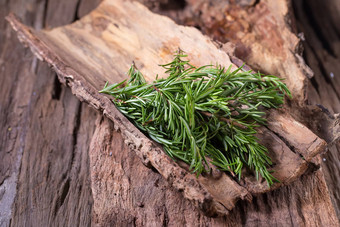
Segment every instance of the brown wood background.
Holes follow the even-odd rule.
[[[255,197],[252,203],[241,202],[228,217],[215,219],[205,217],[178,193],[169,187],[159,174],[143,166],[138,158],[123,144],[119,133],[114,133],[112,124],[86,105],[78,101],[72,94],[70,89],[60,84],[54,72],[44,63],[37,60],[30,51],[22,46],[4,18],[10,12],[16,13],[24,23],[37,29],[54,27],[70,23],[94,9],[100,0],[0,0],[0,226],[59,226],[120,225],[191,226],[204,225],[213,226],[222,225],[237,226],[241,225],[252,226],[331,226],[337,222],[329,211],[331,205],[326,199],[329,193],[338,216],[340,208],[340,170],[339,143],[323,155],[322,169],[307,174],[291,185],[272,192]],[[296,0],[293,3],[297,28],[305,34],[305,59],[315,74],[309,85],[309,103],[314,104],[322,104],[334,112],[340,112],[340,66],[339,62],[340,50],[340,3],[335,0],[316,1]],[[111,193],[94,202],[92,195],[89,162],[97,157],[106,158],[104,163],[105,171],[98,169],[98,182],[105,182],[106,193]],[[89,149],[96,142],[102,145],[101,149]],[[322,184],[325,177],[327,186]],[[100,134],[107,137],[95,137]]]

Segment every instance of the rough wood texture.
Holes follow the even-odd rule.
[[[60,84],[55,73],[47,65],[40,62],[31,52],[24,49],[4,19],[9,12],[16,12],[28,24],[38,29],[42,28],[45,24],[62,25],[73,21],[76,8],[69,7],[70,1],[62,1],[66,8],[48,9],[48,1],[27,0],[23,1],[11,0],[13,1],[0,1],[0,95],[0,123],[1,127],[0,140],[0,226],[34,226],[49,226],[54,225],[67,226],[91,226],[92,199],[89,174],[88,153],[89,141],[94,131],[95,122],[89,119],[95,119],[96,112],[80,102],[72,95],[71,91]],[[45,19],[49,13],[63,14],[63,18],[53,16],[54,19]]]
[[[339,73],[340,67],[339,60],[340,62],[340,2],[335,0],[327,0],[323,2],[314,1],[312,2],[300,0],[293,1],[296,18],[297,29],[304,34],[304,40],[303,45],[305,49],[304,53],[304,57],[313,70],[315,75],[309,83],[308,89],[309,103],[314,104],[323,105],[329,110],[331,114],[340,112],[340,77]],[[323,160],[322,167],[334,206],[338,216],[340,219],[340,178],[338,177],[340,174],[340,143],[338,142],[329,148],[328,152],[322,155]],[[328,121],[323,121],[323,124],[318,125],[319,131],[324,131],[324,126]],[[304,121],[309,124],[314,124],[318,122],[308,122],[308,115]]]
[[[275,225],[324,226],[337,226],[337,220],[329,200],[328,191],[324,180],[323,171],[319,170],[306,174],[294,183],[278,190],[254,197],[252,203],[244,202],[239,203],[228,217],[215,219],[208,218],[204,216],[178,193],[172,189],[160,175],[143,166],[135,154],[125,146],[122,150],[116,148],[122,144],[122,139],[113,140],[111,147],[107,146],[105,151],[113,150],[112,157],[107,153],[115,161],[105,158],[99,159],[103,166],[100,170],[104,177],[97,184],[101,184],[109,190],[114,188],[115,198],[111,200],[112,193],[102,194],[102,201],[114,201],[106,204],[106,208],[112,210],[114,214],[109,212],[98,219],[94,215],[92,224],[100,224],[129,223],[137,225],[148,223],[149,217],[156,225],[229,226],[271,226]],[[26,132],[33,129],[27,127],[32,120],[41,124],[40,130],[48,131],[49,125],[44,123],[45,119],[27,112],[27,108],[22,108],[19,103],[26,105],[36,96],[40,97],[40,93],[48,96],[43,102],[64,102],[68,99],[72,99],[73,95],[56,95],[70,92],[68,88],[61,87],[61,93],[58,92],[58,83],[43,70],[26,73],[32,64],[32,55],[20,48],[17,41],[6,25],[4,21],[0,20],[1,25],[0,36],[0,45],[1,59],[1,102],[1,125],[8,129],[2,137],[0,152],[4,151],[4,147],[12,147],[3,157],[10,156],[14,161],[18,160],[18,164],[28,162],[27,157],[36,160],[35,164],[36,168],[30,171],[32,178],[40,179],[39,174],[39,167],[47,164],[38,160],[42,157],[41,153],[25,150],[25,145],[31,142],[27,140],[22,140]],[[48,219],[45,213],[34,212],[31,216],[29,211],[42,209],[49,210],[52,214],[54,208],[48,200],[33,204],[26,204],[25,198],[36,198],[29,187],[34,188],[38,183],[31,184],[27,178],[21,178],[18,188],[24,187],[28,190],[22,190],[23,195],[17,201],[12,213],[5,217],[15,220],[26,220],[26,225],[33,225],[35,219],[45,220],[41,225],[66,225],[70,219]],[[26,1],[26,5],[18,1],[12,0],[4,7],[0,6],[0,18],[12,11],[18,14],[21,18],[25,18],[25,23],[40,28],[44,22],[41,15],[34,12],[43,12],[45,1]],[[106,130],[107,135],[112,135],[113,125],[108,121],[103,119],[96,128],[96,133],[92,137],[92,130],[86,130],[81,132],[92,138],[92,144],[95,140],[104,141],[102,137],[95,136],[98,132]],[[1,187],[0,204],[3,209],[3,202],[8,199],[8,186],[9,179],[16,179],[14,170],[19,172],[14,165],[6,165],[11,167],[6,173],[7,177]],[[337,152],[327,152],[334,158],[327,158],[326,167],[332,169],[328,173],[333,182],[337,180],[336,174],[339,170]],[[50,192],[38,196],[42,199],[52,193],[58,198],[58,190],[62,191],[61,185],[53,182],[44,186]],[[62,156],[54,156],[47,161],[49,166],[63,171]],[[65,207],[78,208],[78,201],[68,194],[59,210]],[[80,219],[72,219],[72,225],[87,225],[91,222],[88,215],[81,215]],[[96,117],[94,113],[89,110],[92,114],[80,123],[87,122],[93,128]],[[17,156],[19,146],[23,147],[22,151],[31,154],[24,159]],[[141,206],[132,208],[130,202],[122,203],[126,198],[135,200]],[[27,86],[9,90],[12,84],[17,84],[19,79]],[[60,112],[50,111],[50,119],[59,118]],[[33,94],[32,85],[43,78],[47,79],[39,86],[35,86]],[[105,179],[111,179],[114,173],[118,180],[106,183]],[[63,138],[59,137],[55,140],[61,144],[68,141]],[[90,141],[78,140],[77,144],[89,144]],[[153,207],[154,203],[154,197],[162,205]],[[81,105],[82,112],[87,112],[87,105]],[[53,138],[56,134],[48,133],[45,138]],[[126,194],[122,195],[128,187],[135,190],[133,194],[128,189]],[[145,175],[150,182],[156,183],[145,185]],[[132,177],[142,171],[144,177]],[[91,206],[92,197],[88,195],[86,199]],[[42,64],[37,64],[33,62],[33,66],[40,67],[47,67]],[[36,137],[43,139],[41,133],[36,133]],[[2,167],[8,159],[0,160]],[[81,187],[79,191],[87,190],[87,187]],[[36,148],[49,152],[44,147]],[[60,153],[59,149],[47,155],[55,153]],[[60,97],[56,101],[51,97]],[[81,168],[87,168],[82,162]],[[152,191],[152,195],[143,193]],[[13,129],[20,129],[12,134]],[[159,191],[154,188],[160,185]],[[72,119],[80,119],[78,115]],[[67,177],[72,174],[68,170]],[[332,192],[337,194],[339,189]],[[115,137],[121,135],[116,132]],[[16,67],[12,67],[15,61]],[[82,152],[87,151],[85,147]],[[332,186],[338,187],[336,183]]]
[[[281,76],[286,79],[287,84],[292,91],[294,98],[294,102],[287,102],[290,107],[290,113],[294,115],[296,119],[306,124],[306,119],[328,119],[326,124],[321,126],[314,124],[308,124],[309,128],[315,133],[323,139],[329,141],[330,138],[339,138],[340,130],[339,116],[335,117],[323,112],[322,108],[305,106],[308,97],[307,86],[308,79],[312,78],[313,73],[305,63],[301,55],[302,51],[301,39],[303,39],[303,33],[294,34],[295,28],[293,13],[290,1],[284,0],[277,2],[263,0],[259,1],[250,0],[220,1],[188,0],[185,5],[177,4],[177,7],[168,9],[163,6],[174,4],[173,1],[164,0],[161,4],[150,4],[150,0],[140,0],[154,11],[169,16],[177,22],[181,24],[199,27],[203,32],[212,38],[223,43],[231,40],[234,44],[234,50],[230,53],[242,59],[241,61],[231,56],[232,62],[242,66],[243,60],[253,68],[263,72]],[[335,36],[333,33],[329,42],[334,44]],[[332,131],[332,135],[329,135],[326,131]],[[312,17],[308,14],[304,19]],[[313,17],[310,22],[315,23]],[[333,27],[336,23],[332,21]],[[307,10],[311,6],[306,6]],[[310,115],[312,111],[315,115]],[[338,8],[334,5],[333,9]]]
[[[120,5],[107,2],[97,11],[75,24],[75,31],[71,28],[64,28],[53,30],[49,33],[45,33],[40,37],[36,36],[12,18],[13,25],[20,30],[19,38],[26,40],[35,54],[40,58],[51,64],[59,75],[62,82],[68,82],[76,96],[90,104],[97,109],[104,110],[104,114],[114,121],[127,142],[147,166],[150,162],[175,188],[183,191],[184,195],[203,209],[206,213],[210,215],[227,213],[238,199],[247,197],[248,192],[240,186],[232,181],[227,175],[223,178],[228,185],[234,185],[238,192],[231,195],[236,197],[227,201],[231,204],[216,202],[224,199],[214,200],[212,196],[217,192],[209,193],[209,188],[202,187],[203,181],[198,181],[194,175],[181,168],[169,158],[165,154],[160,148],[149,140],[130,123],[114,106],[108,99],[97,92],[107,80],[119,82],[124,74],[122,69],[128,68],[128,64],[135,58],[137,64],[142,63],[141,70],[148,70],[155,73],[154,67],[158,65],[151,64],[157,60],[159,55],[150,53],[147,48],[143,49],[138,44],[137,36],[129,36],[132,31],[123,26],[125,21],[121,21],[117,18],[128,18],[128,14],[137,16],[148,12],[144,7],[138,4],[127,2]],[[207,58],[213,58],[212,53],[209,49],[217,49],[207,38],[202,36],[197,30],[188,28],[180,28],[168,19],[163,17],[161,22],[153,34],[147,34],[141,42],[152,50],[159,50],[169,61],[173,52],[166,48],[171,48],[170,44],[165,47],[163,42],[174,42],[172,48],[176,48],[182,42],[190,44],[189,37],[198,37],[197,43],[207,44],[202,49],[211,55],[203,55]],[[98,25],[101,30],[103,15],[111,12],[115,12],[117,22],[107,23],[114,18],[107,17],[106,25],[113,29],[122,28],[126,33],[116,30],[112,30],[121,36],[105,36],[108,40],[130,38],[128,45],[137,44],[126,49],[118,46],[114,51],[108,52],[106,44],[111,44],[100,41],[96,35],[89,36],[90,40],[86,40],[86,33],[79,36],[74,35],[78,31],[87,31],[78,29],[94,21],[101,21]],[[168,40],[165,33],[159,37],[160,42],[150,42],[149,36],[155,36],[164,24],[169,24],[165,28],[171,28],[179,30],[183,29],[184,34],[189,33],[186,39],[179,40],[175,37]],[[79,39],[85,42],[77,44],[88,46],[88,49],[75,49],[63,45]],[[151,20],[130,19],[132,21],[139,21],[142,25],[136,26],[136,30],[143,30],[144,25],[161,18],[151,19],[157,15],[149,14]],[[230,62],[228,56],[220,51],[220,59],[226,62]],[[191,46],[188,51],[195,57],[195,46]],[[91,54],[80,55],[82,60],[76,57],[82,50]],[[111,59],[115,60],[115,67],[112,67]],[[66,34],[57,31],[67,29]],[[131,13],[126,9],[136,10]],[[90,42],[98,45],[92,47]],[[209,61],[202,56],[201,60]],[[100,38],[102,33],[99,29]],[[153,43],[158,46],[153,47]],[[67,49],[72,51],[67,53]]]
[[[198,206],[208,215],[220,215],[227,214],[239,199],[251,198],[246,189],[253,193],[262,193],[269,190],[265,181],[259,182],[251,175],[245,174],[244,180],[241,184],[244,188],[235,183],[230,176],[223,174],[221,178],[217,179],[207,176],[201,176],[197,179],[194,175],[179,166],[165,155],[159,147],[134,128],[132,124],[123,117],[106,97],[97,93],[106,80],[117,82],[124,78],[122,69],[128,69],[128,63],[134,59],[138,67],[148,76],[148,80],[153,79],[149,75],[161,74],[160,69],[154,62],[166,63],[170,60],[173,52],[179,47],[189,54],[191,61],[194,65],[203,65],[209,62],[222,62],[227,65],[232,64],[227,54],[219,49],[196,29],[177,25],[168,19],[149,12],[144,6],[134,2],[104,1],[96,10],[76,23],[49,31],[37,32],[29,29],[18,22],[13,15],[8,18],[19,37],[36,54],[39,59],[47,61],[57,72],[61,81],[68,84],[76,96],[101,111],[115,123],[115,128],[119,129],[130,149],[134,150],[146,165],[150,164],[160,172],[174,187],[183,192],[184,196]],[[282,139],[287,146],[293,148],[292,152],[300,153],[308,163],[316,155],[325,150],[325,142],[305,127],[288,116],[276,113],[269,118],[269,128],[279,137],[271,143],[269,149],[272,157],[281,164],[274,167],[274,175],[281,182],[272,187],[276,188],[281,184],[287,184],[301,175],[307,168],[307,164],[303,160],[291,163],[290,155],[282,155]],[[286,173],[285,165],[291,166],[292,170]],[[297,159],[302,158],[295,154]],[[212,188],[211,185],[220,185]],[[111,60],[115,62],[113,67]]]
[[[157,12],[167,15],[174,19],[178,23],[197,27],[201,29],[203,33],[208,34],[210,37],[223,43],[230,41],[236,44],[235,54],[244,61],[255,69],[281,76],[285,78],[293,94],[295,100],[301,106],[306,100],[305,89],[306,91],[307,77],[312,77],[312,72],[305,64],[303,59],[298,51],[299,47],[299,39],[296,35],[292,33],[290,23],[291,18],[290,5],[289,1],[285,0],[276,1],[266,0],[257,1],[253,0],[236,0],[228,1],[218,0],[214,1],[196,0],[187,0],[185,5],[177,4],[177,10],[169,10],[163,5],[170,4],[174,1],[164,0],[162,4],[146,4],[152,9]],[[149,0],[139,0],[142,2],[149,3]]]

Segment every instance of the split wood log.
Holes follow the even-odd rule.
[[[82,101],[101,111],[114,122],[114,128],[122,134],[123,138],[131,150],[135,151],[145,165],[154,167],[176,189],[183,192],[184,196],[198,206],[208,215],[225,215],[233,208],[239,199],[251,198],[250,193],[256,194],[265,192],[269,189],[264,181],[257,181],[253,176],[245,174],[240,184],[226,174],[217,179],[207,176],[196,177],[169,158],[158,145],[151,141],[139,131],[118,111],[107,97],[98,93],[106,81],[118,82],[125,78],[125,73],[133,60],[140,70],[146,75],[148,80],[152,80],[154,75],[161,74],[161,68],[156,65],[168,62],[177,48],[181,48],[188,54],[192,64],[201,65],[218,62],[228,66],[231,62],[230,57],[194,28],[179,26],[167,18],[152,13],[143,6],[136,2],[107,0],[103,2],[95,11],[73,24],[51,30],[36,31],[21,24],[14,15],[10,15],[8,19],[22,42],[29,47],[38,58],[47,62],[58,74],[60,81],[71,87],[73,93]],[[316,155],[325,150],[327,144],[307,128],[290,117],[287,109],[284,113],[274,111],[270,114],[268,128],[264,128],[259,131],[262,141],[269,149],[270,155],[276,164],[273,168],[275,177],[281,181],[272,187],[273,189],[293,181],[306,171],[308,164]],[[94,189],[93,194],[95,200],[100,197],[100,193]]]

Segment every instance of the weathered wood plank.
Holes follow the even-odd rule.
[[[10,224],[20,226],[49,226],[58,224],[62,226],[89,226],[91,222],[92,201],[87,154],[89,142],[95,122],[90,120],[96,113],[86,105],[82,104],[73,96],[71,92],[60,84],[55,75],[45,64],[41,64],[34,55],[22,49],[19,41],[3,18],[10,12],[16,12],[28,24],[38,29],[42,28],[45,22],[61,25],[74,21],[72,9],[64,12],[62,8],[46,11],[46,1],[30,1],[10,0],[8,1],[0,1],[0,52],[0,125],[2,129],[0,135],[0,226],[9,226]],[[63,11],[64,17],[53,17],[58,21],[45,20],[48,13],[61,15]],[[72,127],[78,125],[79,121],[82,122],[78,129],[73,132]],[[77,109],[65,109],[70,105]],[[77,110],[82,107],[81,115]]]
[[[92,194],[90,182],[88,178],[89,174],[89,170],[88,166],[89,160],[88,152],[89,148],[89,141],[94,130],[94,122],[87,120],[92,118],[97,114],[91,108],[82,108],[82,104],[77,99],[71,98],[73,96],[69,89],[61,92],[61,100],[50,100],[53,87],[53,82],[46,75],[45,78],[40,78],[39,82],[35,84],[34,88],[45,85],[45,89],[35,96],[32,100],[32,104],[31,114],[38,117],[32,119],[28,128],[25,143],[25,149],[23,155],[16,198],[14,206],[14,211],[11,223],[15,226],[24,226],[27,222],[32,226],[48,226],[55,222],[65,226],[83,225],[87,226],[91,223],[92,201]],[[38,70],[41,75],[51,73],[46,66]],[[46,83],[47,79],[50,84]]]
[[[40,4],[28,0],[26,6],[17,1],[7,2],[1,1],[0,4],[0,127],[4,130],[0,130],[0,225],[5,226],[9,225],[11,219],[12,213],[11,209],[16,195],[17,181],[21,163],[21,158],[24,151],[25,143],[24,141],[27,133],[29,116],[28,105],[32,95],[32,88],[35,81],[30,79],[33,75],[31,68],[34,57],[19,46],[19,42],[13,32],[11,32],[10,28],[3,18],[12,10],[25,19],[25,22],[31,26],[35,26],[35,21],[43,12],[38,10],[35,15],[31,15],[27,12],[27,8],[31,5],[39,8]],[[20,88],[16,84],[26,84]]]

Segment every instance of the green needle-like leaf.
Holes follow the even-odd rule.
[[[129,79],[117,84],[110,85],[106,84],[100,92],[113,96],[112,100],[120,111],[124,114],[140,129],[152,139],[163,145],[165,151],[172,159],[179,159],[189,164],[192,171],[198,174],[209,170],[207,160],[222,170],[230,172],[240,178],[244,166],[254,171],[257,178],[260,174],[270,185],[276,180],[268,170],[271,164],[267,148],[260,144],[255,136],[257,127],[266,123],[264,108],[279,108],[283,103],[285,94],[291,97],[289,90],[280,78],[270,75],[264,75],[245,70],[241,67],[232,72],[230,66],[226,69],[221,66],[207,65],[197,68],[181,58],[187,57],[180,50],[171,62],[162,66],[169,77],[162,79],[158,79],[148,84],[140,71],[133,64],[128,72]]]

